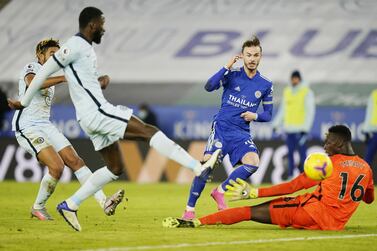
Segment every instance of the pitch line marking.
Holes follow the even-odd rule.
[[[136,246],[124,247],[101,248],[99,249],[88,249],[84,251],[123,251],[144,250],[167,249],[173,249],[195,247],[220,246],[243,244],[273,243],[284,242],[301,241],[320,240],[341,239],[364,238],[373,237],[377,237],[377,234],[360,234],[358,235],[350,235],[328,236],[320,236],[304,237],[288,238],[266,239],[260,239],[239,241],[219,242],[190,243],[173,244],[165,245]]]

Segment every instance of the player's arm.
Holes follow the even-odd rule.
[[[369,177],[370,177],[369,183],[366,189],[363,199],[364,202],[368,204],[372,203],[374,200],[374,191],[373,176],[372,171],[370,168],[370,173]]]
[[[66,80],[64,76],[57,76],[53,77],[50,77],[46,79],[43,83],[41,87],[41,89],[49,88],[50,87],[61,83],[66,82]],[[35,75],[36,74],[30,73],[26,75],[24,79],[27,86],[29,86],[33,79],[34,79]]]
[[[275,196],[286,195],[291,194],[297,191],[310,188],[319,184],[320,182],[309,179],[305,174],[306,173],[301,173],[300,175],[288,182],[268,187],[258,189],[258,197],[266,197]]]
[[[51,56],[34,77],[30,83],[29,86],[26,91],[25,94],[21,100],[14,100],[8,99],[8,106],[12,109],[23,109],[23,108],[28,106],[35,95],[42,87],[42,86],[48,77],[60,69],[60,67],[57,62],[53,59],[55,55]]]
[[[237,55],[233,57],[232,57],[228,63],[210,78],[207,82],[205,86],[205,89],[209,92],[211,92],[218,89],[222,86],[225,86],[227,81],[226,76],[226,75],[229,71],[235,62],[242,58],[242,55]]]
[[[104,76],[100,76],[98,79],[99,83],[100,83],[101,89],[106,89],[110,82],[110,77],[107,75],[102,75]]]
[[[9,106],[13,109],[21,109],[28,106],[35,95],[41,88],[44,83],[50,75],[58,71],[59,69],[64,68],[79,58],[80,54],[79,48],[73,40],[69,40],[66,44],[62,46],[59,50],[50,57],[37,73],[34,77],[26,91],[21,101],[13,100],[8,100]]]
[[[307,189],[314,186],[319,184],[319,181],[314,181],[310,179],[303,173],[297,177],[289,182],[284,183],[264,188],[254,188],[249,185],[243,180],[239,179],[235,182],[233,181],[229,183],[232,185],[227,185],[227,190],[225,195],[230,196],[235,200],[246,199],[251,199],[263,197],[268,197],[286,195],[291,194],[295,192],[303,189]]]
[[[262,102],[263,108],[263,112],[257,113],[257,115],[255,121],[260,122],[268,122],[270,121],[272,117],[273,105],[273,89],[272,84],[268,91],[263,97]]]
[[[225,75],[228,71],[229,70],[224,67],[223,67],[209,79],[208,80],[205,86],[205,90],[209,92],[211,92],[218,89],[225,84]]]
[[[263,108],[263,112],[256,113],[248,111],[244,112],[240,115],[244,120],[249,122],[253,121],[262,122],[267,122],[271,120],[273,107],[273,103],[272,99],[273,95],[273,91],[272,84],[267,93],[265,93],[262,100]]]

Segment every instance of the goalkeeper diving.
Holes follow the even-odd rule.
[[[254,188],[244,181],[240,179],[231,182],[227,187],[226,195],[230,196],[232,200],[241,200],[277,196],[288,195],[300,190],[317,186],[313,192],[293,197],[280,197],[258,205],[232,208],[189,221],[171,217],[164,219],[163,226],[172,228],[183,227],[198,227],[204,225],[224,224],[229,225],[244,221],[254,221],[262,223],[278,225],[283,228],[290,227],[301,229],[324,230],[342,230],[357,208],[362,200],[369,205],[374,201],[373,175],[370,166],[362,159],[354,153],[351,143],[351,132],[346,126],[338,125],[330,127],[323,147],[330,157],[334,167],[332,175],[328,178],[320,182],[309,179],[304,172],[290,182],[263,188]]]

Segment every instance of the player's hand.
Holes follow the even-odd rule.
[[[110,82],[110,77],[107,75],[102,75],[104,76],[100,76],[98,79],[99,83],[100,81],[101,89],[106,89]]]
[[[19,110],[24,108],[24,106],[22,106],[20,101],[18,100],[14,100],[8,99],[7,102],[8,100],[8,105],[11,109],[15,110]]]
[[[227,192],[226,190],[225,195],[231,197],[231,201],[241,200],[258,198],[258,189],[251,187],[248,183],[243,180],[239,178],[238,177],[236,181],[230,180],[230,185],[226,185]]]
[[[255,113],[253,113],[249,111],[245,112],[240,115],[245,121],[253,121],[257,119],[257,114]]]
[[[231,58],[227,64],[224,66],[228,69],[230,69],[233,65],[233,64],[237,62],[238,60],[243,58],[242,55],[243,54],[238,54],[240,55],[237,55]]]

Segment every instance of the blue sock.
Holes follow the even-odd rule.
[[[233,171],[230,175],[221,185],[221,186],[224,191],[228,190],[226,189],[226,185],[228,185],[230,180],[232,180],[236,181],[237,178],[239,178],[246,181],[258,168],[257,166],[250,165],[246,164],[243,164]]]
[[[206,179],[207,181],[208,177],[198,177],[196,176],[193,181],[191,186],[188,203],[187,202],[187,206],[191,207],[195,207],[196,203],[205,187],[206,183]],[[208,174],[207,176],[209,176]]]

